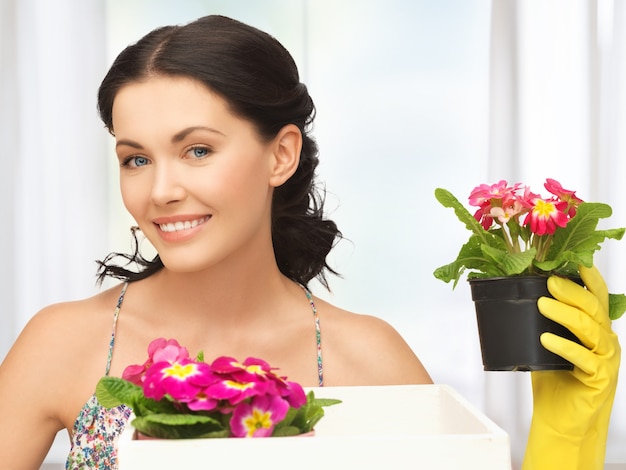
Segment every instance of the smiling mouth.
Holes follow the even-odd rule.
[[[158,224],[161,231],[169,233],[174,232],[192,229],[208,221],[212,217],[209,215],[201,218],[188,221],[180,221],[172,223],[162,224]]]

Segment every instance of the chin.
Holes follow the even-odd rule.
[[[208,253],[201,253],[197,249],[186,252],[166,252],[160,255],[164,268],[173,273],[177,273],[182,274],[187,273],[191,274],[204,272],[209,270],[217,265],[219,261],[215,256]]]

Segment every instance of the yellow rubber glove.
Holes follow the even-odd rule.
[[[531,373],[533,396],[533,414],[523,466],[524,470],[551,470],[558,469],[577,470],[603,470],[610,416],[617,384],[621,351],[617,335],[612,331],[608,311],[608,289],[596,267],[588,268],[581,266],[580,273],[586,289],[569,280],[554,276],[548,279],[548,288],[554,299],[543,297],[538,301],[539,309],[543,315],[566,327],[580,339],[583,346],[550,333],[543,333],[540,339],[543,346],[574,364],[574,371],[536,371]]]

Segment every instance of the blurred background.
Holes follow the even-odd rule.
[[[319,179],[326,184],[328,210],[346,237],[331,254],[330,262],[343,277],[330,279],[332,293],[313,285],[314,293],[346,309],[380,316],[400,330],[437,382],[449,384],[510,434],[515,465],[522,459],[532,409],[529,373],[483,372],[474,313],[467,283],[461,281],[455,290],[431,276],[434,269],[453,260],[468,236],[462,224],[432,196],[435,187],[445,187],[463,200],[476,185],[506,180],[528,184],[542,194],[545,177],[555,178],[585,200],[608,202],[615,210],[606,227],[626,226],[624,149],[626,133],[626,3],[610,0],[384,0],[174,0],[0,0],[0,133],[2,168],[0,173],[1,217],[5,229],[0,232],[1,275],[0,360],[30,317],[47,304],[95,294],[95,261],[112,251],[130,250],[129,218],[118,194],[117,165],[110,139],[96,115],[96,90],[110,63],[123,48],[157,26],[187,22],[208,14],[225,14],[274,34],[291,52],[318,108],[314,132],[320,148]],[[626,246],[610,240],[595,259],[612,292],[626,291]],[[617,390],[607,452],[607,462],[626,462],[626,385]],[[61,432],[46,462],[60,467],[67,453],[67,435]],[[625,318],[613,325],[623,339],[626,335]]]

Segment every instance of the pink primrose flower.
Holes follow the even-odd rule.
[[[523,195],[519,199],[523,206],[530,211],[534,208],[535,204],[535,200],[541,199],[541,195],[533,193],[529,188],[531,187],[525,186]]]
[[[208,386],[204,391],[208,397],[218,400],[227,400],[232,406],[248,398],[269,393],[273,393],[275,389],[270,389],[269,383],[260,381],[240,382],[235,380],[228,379],[217,381]]]
[[[279,397],[270,395],[256,396],[249,402],[243,402],[238,405],[233,412],[230,423],[232,433],[234,437],[268,437],[272,435],[275,425],[284,419],[289,409],[289,404],[283,399]]]
[[[252,357],[247,357],[244,361],[242,365],[246,373],[251,374],[257,378],[267,378],[268,376],[273,374],[271,366],[264,360]]]
[[[185,360],[190,358],[188,351],[185,347],[182,347],[175,339],[165,340],[165,338],[159,338],[152,341],[148,347],[148,352],[149,358],[153,363],[162,362],[168,362],[171,364]]]
[[[143,382],[144,378],[144,374],[146,370],[146,364],[141,365],[130,365],[125,368],[122,374],[122,378],[136,385],[141,386]]]
[[[489,203],[492,199],[502,199],[517,190],[520,185],[518,184],[509,187],[506,180],[501,180],[497,183],[492,185],[482,184],[473,189],[469,197],[469,204],[473,206],[482,207]]]
[[[288,402],[290,406],[295,408],[299,408],[305,404],[307,400],[306,395],[302,387],[299,383],[295,382],[285,382],[286,386],[281,392],[281,396]]]
[[[474,217],[482,226],[486,231],[492,226],[494,218],[490,214],[492,209],[490,205],[486,205],[484,208],[480,208],[475,212]]]
[[[217,374],[230,374],[239,371],[243,370],[243,365],[233,357],[225,356],[220,356],[213,361],[210,366],[213,371]]]
[[[202,389],[187,403],[187,407],[191,410],[196,411],[211,411],[216,409],[219,405],[219,401],[206,395],[206,394]]]
[[[489,214],[490,218],[497,219],[502,224],[506,224],[512,219],[520,215],[524,212],[524,207],[520,199],[514,195],[510,195],[502,200],[502,206],[492,207]]]
[[[244,361],[242,365],[245,370],[243,374],[236,373],[234,377],[243,382],[247,381],[256,382],[262,381],[267,382],[267,393],[275,393],[287,400],[291,406],[298,408],[306,402],[306,395],[303,389],[298,383],[286,381],[286,378],[277,375],[267,362],[257,358],[249,357]]]
[[[211,368],[216,375],[220,376],[221,380],[211,385],[207,390],[208,395],[217,399],[227,400],[233,405],[252,396],[264,394],[280,394],[278,390],[278,384],[284,381],[277,376],[267,362],[260,359],[248,357],[242,363],[231,357],[222,356],[212,362]]]
[[[569,219],[565,211],[567,207],[567,202],[537,198],[533,199],[533,208],[527,215],[523,225],[530,225],[530,231],[539,236],[555,233],[557,227],[565,227]]]
[[[575,195],[575,191],[564,189],[561,184],[557,181],[551,178],[547,178],[544,187],[552,194],[556,196],[561,200],[568,202],[572,200],[579,204],[584,201]]]
[[[260,359],[248,357],[242,363],[231,357],[223,356],[214,360],[211,365],[211,368],[215,373],[229,375],[236,380],[243,382],[262,380],[267,379],[272,370],[270,366],[267,362]]]
[[[568,202],[568,215],[570,218],[575,216],[578,205],[584,201],[575,195],[575,191],[568,190],[563,188],[561,184],[557,181],[548,177],[544,186],[549,192],[557,197],[562,201]]]
[[[492,226],[495,219],[499,220],[502,223],[506,223],[510,217],[516,216],[521,210],[519,198],[516,193],[521,187],[520,183],[509,186],[506,180],[501,180],[497,183],[492,185],[482,184],[473,189],[469,197],[469,205],[476,206],[480,208],[474,213],[474,218],[479,221],[486,231]]]
[[[145,396],[152,399],[159,400],[167,394],[174,400],[185,403],[194,400],[198,393],[204,388],[208,386],[216,380],[208,365],[202,362],[196,362],[188,359],[172,363],[166,362],[159,362],[152,365],[146,372],[143,387]]]
[[[131,382],[137,385],[142,385],[145,379],[145,372],[156,362],[169,362],[170,364],[185,359],[189,359],[189,354],[186,348],[180,346],[178,342],[173,339],[167,340],[164,338],[157,338],[150,343],[148,347],[148,359],[141,365],[130,365],[123,370],[122,378]]]
[[[501,207],[495,207],[491,209],[490,213],[490,217],[493,219],[497,219],[501,224],[505,224],[510,220],[511,216],[511,214],[507,211]]]

